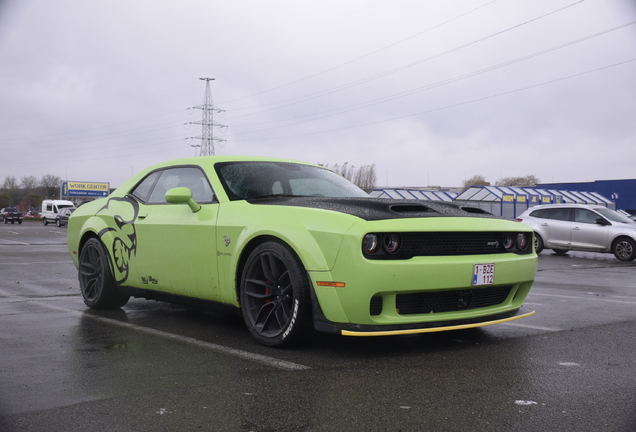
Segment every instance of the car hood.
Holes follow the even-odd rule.
[[[445,217],[467,217],[500,218],[477,208],[463,207],[448,203],[431,201],[409,200],[399,200],[380,198],[336,198],[314,197],[289,197],[275,196],[250,199],[246,201],[254,205],[265,205],[288,206],[311,208],[333,211],[352,215],[368,221],[404,218]]]

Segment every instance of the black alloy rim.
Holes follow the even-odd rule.
[[[82,253],[79,272],[83,296],[86,300],[91,301],[95,300],[99,294],[103,281],[103,262],[100,253],[94,245],[87,245]]]
[[[280,256],[270,252],[264,252],[251,262],[247,271],[244,289],[247,315],[254,329],[260,334],[267,337],[275,337],[286,329],[292,317],[293,297],[293,288],[289,270]]]

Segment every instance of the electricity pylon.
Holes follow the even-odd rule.
[[[190,137],[193,139],[201,139],[200,152],[199,156],[207,156],[215,154],[214,147],[214,141],[222,142],[227,140],[218,138],[213,135],[213,127],[218,127],[223,128],[228,126],[214,122],[213,117],[214,112],[220,113],[225,111],[218,108],[213,105],[210,87],[210,81],[216,78],[199,78],[206,81],[206,87],[203,104],[192,108],[197,109],[201,109],[203,113],[202,120],[188,123],[187,124],[202,124],[202,136]]]

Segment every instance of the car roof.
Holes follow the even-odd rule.
[[[531,210],[543,208],[554,208],[558,207],[565,208],[586,208],[590,209],[605,208],[609,208],[603,205],[593,204],[585,204],[565,203],[560,204],[544,204],[531,207],[527,210]]]

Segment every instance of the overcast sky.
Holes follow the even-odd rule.
[[[214,129],[214,135],[227,141],[215,143],[215,154],[278,156],[325,164],[376,165],[378,186],[461,186],[464,180],[478,174],[493,183],[503,177],[534,175],[544,182],[581,182],[608,179],[636,178],[636,0],[286,0],[178,1],[0,0],[0,185],[6,177],[56,175],[66,180],[108,182],[117,187],[135,171],[159,162],[195,155],[199,141],[186,138],[201,135],[201,125],[183,125],[201,120],[202,110],[187,110],[204,102],[205,82],[198,78],[210,77],[214,105],[226,111],[213,119],[229,127]]]

